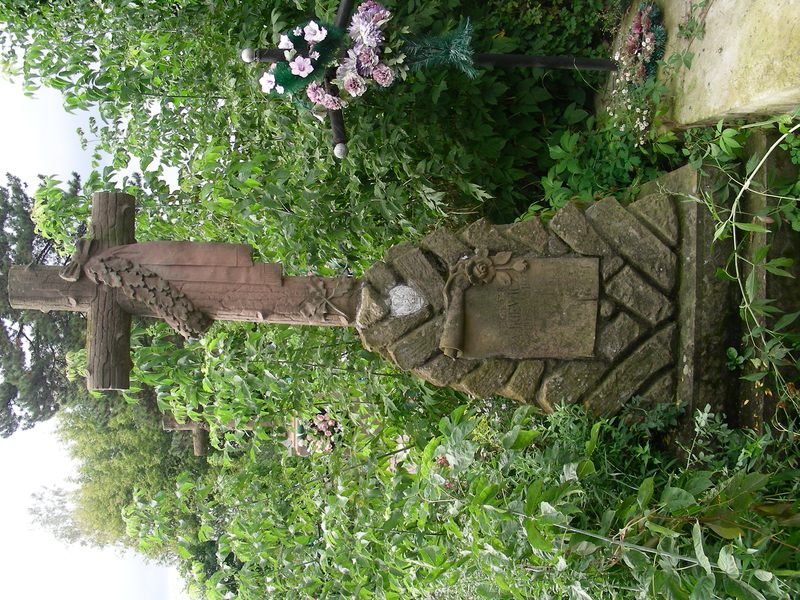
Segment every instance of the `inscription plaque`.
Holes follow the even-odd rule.
[[[463,346],[462,357],[467,358],[482,358],[503,357],[515,359],[542,358],[574,359],[592,357],[594,352],[599,286],[599,258],[525,258],[528,267],[523,271],[511,273],[510,281],[497,278],[486,284],[469,287],[464,293]]]

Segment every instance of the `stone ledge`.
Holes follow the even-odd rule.
[[[624,209],[614,198],[604,198],[587,209],[586,216],[592,223],[599,234],[622,256],[650,278],[665,292],[669,292],[674,288],[677,272],[677,257],[667,246],[632,214]]]
[[[614,300],[654,326],[669,318],[673,313],[673,307],[669,300],[627,265],[612,279],[605,286],[606,293]]]
[[[442,315],[426,322],[404,336],[388,348],[388,354],[396,365],[402,369],[409,370],[422,365],[439,350],[439,335],[443,321]]]
[[[458,384],[453,385],[454,389],[464,392],[473,397],[482,398],[487,398],[497,393],[500,388],[506,383],[511,376],[515,366],[515,362],[507,359],[492,359],[484,362],[476,369],[467,374]]]
[[[670,324],[643,343],[627,358],[617,365],[587,397],[584,404],[589,412],[602,416],[614,415],[655,373],[674,362],[673,343],[676,328],[674,324]]]
[[[497,392],[497,394],[522,403],[528,403],[533,401],[545,366],[543,361],[537,360],[527,360],[519,362],[509,381]]]
[[[392,258],[391,263],[395,270],[408,283],[413,281],[413,287],[417,288],[437,312],[443,309],[443,301],[444,279],[418,248],[410,247],[400,254]]]

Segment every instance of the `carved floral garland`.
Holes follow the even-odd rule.
[[[92,281],[120,290],[127,297],[145,305],[159,317],[164,320],[177,332],[185,338],[199,337],[206,332],[213,322],[206,314],[196,308],[188,298],[168,281],[138,264],[124,258],[114,257],[109,258],[97,257],[86,264],[84,271]]]

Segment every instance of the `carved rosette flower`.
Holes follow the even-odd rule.
[[[484,285],[496,280],[502,287],[511,284],[511,276],[508,271],[523,272],[527,267],[526,260],[520,259],[512,260],[512,253],[508,251],[499,252],[490,257],[487,248],[476,249],[474,256],[461,261],[456,268],[456,272],[465,275],[470,285]]]
[[[482,285],[491,282],[494,278],[496,273],[492,259],[488,257],[488,250],[484,249],[480,249],[476,251],[475,256],[467,259],[462,268],[471,285]]]
[[[439,345],[444,354],[456,359],[463,353],[464,299],[466,291],[473,286],[480,286],[495,282],[503,288],[512,284],[512,271],[521,272],[527,268],[527,261],[519,258],[512,261],[512,253],[507,251],[499,252],[490,256],[487,248],[478,248],[473,256],[461,259],[451,270],[443,291],[445,311],[445,318]]]

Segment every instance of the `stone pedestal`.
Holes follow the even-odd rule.
[[[483,219],[454,234],[440,228],[416,244],[404,243],[389,249],[384,258],[365,273],[356,325],[365,345],[401,367],[438,386],[449,386],[478,398],[498,395],[522,402],[536,403],[548,413],[560,404],[581,403],[592,413],[612,416],[637,395],[643,408],[659,403],[685,402],[692,411],[707,404],[724,413],[727,402],[736,397],[737,379],[726,367],[725,348],[735,344],[740,334],[734,286],[715,277],[716,268],[724,266],[731,250],[724,242],[712,243],[714,224],[705,206],[688,198],[700,198],[714,186],[687,166],[645,185],[638,200],[626,207],[609,197],[586,207],[573,203],[560,210],[546,226],[535,219],[509,225],[492,225]],[[576,289],[592,303],[590,353],[571,354],[569,340],[564,337],[564,355],[559,354],[558,336],[568,336],[579,328],[556,329],[547,343],[536,344],[538,331],[529,330],[537,320],[528,316],[519,319],[520,330],[506,351],[481,358],[452,358],[442,351],[443,326],[447,318],[446,288],[464,259],[477,254],[500,257],[501,265],[522,259],[530,265],[567,265],[576,259],[592,266],[598,283],[591,295]],[[542,315],[556,315],[558,323],[586,320],[585,310],[571,311],[568,301],[558,306],[547,305],[568,292],[531,294],[524,309]],[[488,322],[502,318],[503,302],[497,302],[497,315],[484,303],[478,305]],[[527,335],[531,341],[528,345],[518,342]]]
[[[687,50],[695,54],[690,69],[681,67],[672,81],[666,82],[672,91],[672,120],[677,128],[713,124],[722,119],[726,120],[780,114],[793,111],[800,106],[800,40],[796,30],[800,19],[800,3],[796,0],[711,0],[706,7],[695,12],[695,17],[704,27],[704,36],[686,39],[678,35],[678,26],[686,20],[692,0],[656,0],[663,13],[663,22],[668,34],[665,58]],[[639,3],[635,1],[617,36],[615,50],[621,47]]]

